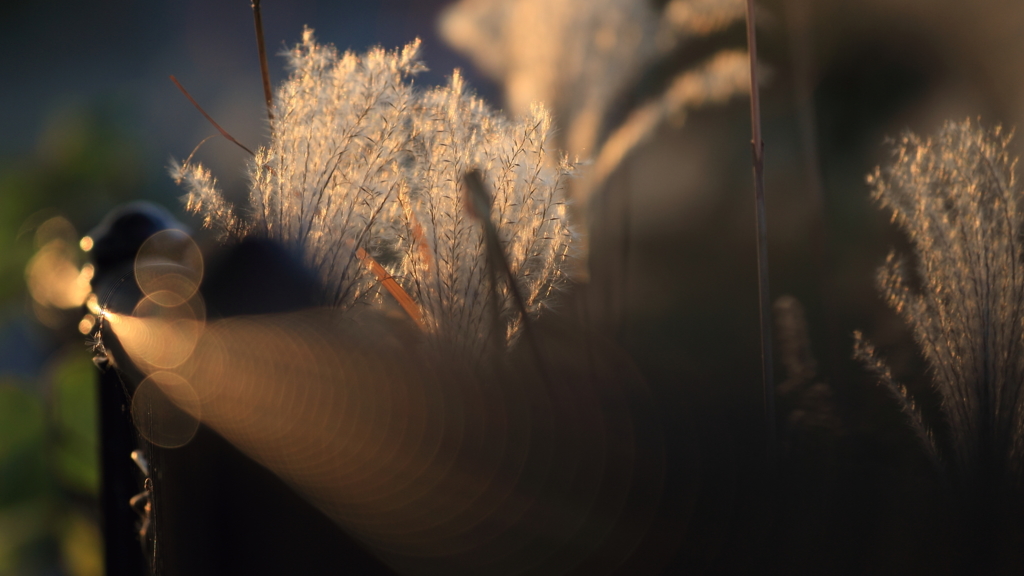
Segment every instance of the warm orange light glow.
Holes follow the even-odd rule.
[[[405,322],[369,311],[318,309],[288,314],[238,317],[206,323],[206,308],[198,292],[203,262],[192,240],[177,232],[156,235],[145,243],[136,262],[136,278],[145,295],[130,315],[101,311],[132,362],[147,375],[132,397],[131,416],[141,435],[156,446],[177,447],[189,442],[202,422],[296,488],[316,506],[404,573],[490,573],[501,571],[562,573],[598,555],[611,567],[631,552],[657,507],[661,477],[660,440],[641,437],[633,420],[646,421],[649,403],[635,377],[609,353],[588,353],[604,365],[573,369],[573,362],[560,362],[553,386],[533,369],[532,359],[512,358],[489,367],[478,358],[439,357],[438,347],[424,345],[428,336]],[[420,311],[404,291],[392,292],[415,320]],[[365,252],[359,252],[365,266],[380,268]],[[100,309],[94,295],[89,309]]]
[[[94,245],[94,242],[92,238],[88,236],[85,236],[80,239],[79,245],[82,250],[86,252],[91,251]]]
[[[152,374],[141,382],[132,397],[131,413],[134,424],[141,435],[152,444],[166,448],[174,448],[183,446],[189,442],[198,430],[200,411],[199,399],[189,383],[179,375],[169,372],[159,371]]]
[[[172,298],[165,293],[159,292],[142,299],[136,307],[132,315],[120,315],[108,312],[107,316],[111,329],[118,337],[125,350],[136,364],[145,369],[168,369],[181,365],[191,354],[202,333],[206,311],[197,295],[192,300],[176,306],[163,306],[158,303]]]
[[[99,303],[98,298],[95,294],[89,294],[85,302],[87,309],[93,314],[97,316],[105,316],[105,310],[101,307]]]
[[[136,257],[134,270],[137,283],[144,295],[149,296],[159,293],[159,304],[165,306],[177,306],[191,299],[197,292],[203,276],[203,260],[201,252],[190,236],[180,230],[168,229],[157,233],[146,240],[139,249]]]
[[[595,553],[619,557],[630,551],[658,497],[659,473],[631,476],[637,462],[661,462],[640,450],[630,406],[637,406],[635,383],[607,353],[597,379],[562,373],[557,390],[550,391],[530,368],[481,375],[459,360],[424,355],[406,325],[370,314],[345,316],[327,309],[280,315],[241,317],[208,323],[194,342],[196,321],[174,308],[161,307],[148,297],[132,316],[109,315],[110,325],[134,360],[141,366],[170,365],[187,349],[189,358],[169,372],[152,369],[132,414],[143,435],[156,445],[171,446],[186,442],[196,418],[303,492],[309,500],[403,571],[461,573],[456,567],[467,561],[487,574],[489,567],[512,563],[525,570],[534,565],[569,567]],[[615,528],[622,514],[640,514],[628,538]],[[623,504],[628,492],[636,499],[627,511]],[[637,498],[635,482],[649,483]]]
[[[78,325],[78,329],[81,334],[86,335],[91,333],[96,323],[97,317],[91,314],[86,314],[80,321]]]
[[[26,266],[26,280],[33,299],[42,306],[64,309],[74,308],[82,305],[91,289],[90,284],[93,274],[93,267],[88,265],[80,269],[75,260],[71,246],[61,239],[54,239],[43,245]]]

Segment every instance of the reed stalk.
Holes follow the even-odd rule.
[[[767,450],[768,460],[774,464],[776,449],[776,436],[773,363],[771,333],[772,326],[767,245],[767,227],[764,194],[764,145],[761,133],[760,107],[757,68],[757,55],[754,4],[753,0],[746,0],[746,26],[750,65],[750,71],[753,166],[756,217],[761,347],[762,372]]]

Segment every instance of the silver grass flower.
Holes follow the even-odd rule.
[[[855,355],[894,393],[934,461],[947,465],[965,481],[1006,486],[1021,480],[1024,469],[1024,287],[1022,195],[1015,178],[1016,161],[1007,152],[1010,136],[999,127],[985,130],[968,121],[946,124],[934,140],[906,134],[895,144],[893,165],[870,176],[874,199],[891,212],[893,221],[905,232],[914,247],[914,264],[891,252],[878,275],[878,286],[889,304],[910,327],[929,368],[931,383],[941,397],[941,409],[949,428],[948,446],[940,445],[908,391],[892,377],[890,371],[858,332]]]
[[[539,105],[517,120],[508,119],[468,92],[457,70],[446,86],[415,90],[410,78],[425,67],[418,58],[418,40],[397,51],[374,49],[365,54],[338,53],[333,46],[318,44],[308,28],[301,43],[288,53],[290,76],[277,90],[271,144],[258,150],[250,167],[251,186],[248,208],[236,215],[224,199],[210,173],[200,165],[173,165],[171,174],[188,189],[187,209],[202,215],[205,224],[228,237],[265,236],[298,251],[319,275],[330,304],[344,309],[382,296],[378,285],[395,281],[416,309],[409,312],[427,332],[459,350],[479,351],[496,331],[510,344],[518,335],[521,322],[506,285],[490,286],[481,224],[466,213],[461,180],[466,171],[479,168],[494,197],[490,214],[530,316],[540,312],[549,296],[564,283],[573,233],[568,223],[563,190],[566,176],[574,169],[566,157],[553,159],[545,147],[552,128],[548,113]]]
[[[647,76],[659,62],[701,38],[720,31],[744,18],[743,0],[671,0],[661,3],[642,0],[460,0],[446,10],[439,25],[443,38],[455,48],[468,54],[483,71],[504,85],[506,101],[513,112],[525,112],[532,102],[541,101],[552,108],[561,129],[562,144],[570,153],[594,159],[594,166],[573,184],[572,196],[584,205],[631,152],[651,138],[668,121],[679,123],[688,111],[708,103],[722,102],[749,89],[749,60],[744,50],[721,50],[689,69],[670,71],[663,93],[655,94],[630,110],[618,109],[637,86],[652,84]]]

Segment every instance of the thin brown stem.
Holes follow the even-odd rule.
[[[198,103],[179,82],[172,74],[170,79],[196,108],[226,139],[235,144],[253,156],[256,156],[250,149],[239,142],[215,122],[212,118]]]
[[[774,464],[776,451],[775,395],[771,334],[772,328],[767,245],[767,229],[764,193],[764,145],[761,133],[760,102],[759,95],[754,0],[746,0],[746,27],[749,53],[750,57],[752,141],[757,234],[759,295],[763,392],[768,456],[770,463]]]
[[[471,216],[481,222],[483,228],[488,256],[488,265],[491,270],[497,269],[505,277],[508,288],[521,318],[524,340],[534,356],[542,378],[550,385],[550,381],[538,342],[533,334],[525,302],[518,288],[516,281],[500,243],[498,233],[490,216],[491,197],[486,188],[479,170],[474,169],[464,173],[463,180],[466,189],[465,206]],[[493,289],[497,297],[497,286],[492,278]]]
[[[265,101],[267,109],[268,117],[272,125],[274,119],[273,114],[273,100],[267,60],[260,3],[261,0],[252,0],[251,4],[253,12],[256,37]]]
[[[403,309],[420,329],[424,328],[421,311],[412,298],[383,267],[362,248],[356,249],[356,257],[374,274],[384,287],[395,299]]]

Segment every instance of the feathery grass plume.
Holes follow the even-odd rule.
[[[333,46],[318,44],[308,28],[301,43],[288,53],[291,76],[276,90],[272,142],[257,152],[249,171],[252,182],[247,213],[238,217],[229,209],[209,172],[199,165],[174,166],[171,173],[188,188],[187,209],[203,215],[204,223],[228,237],[266,236],[297,250],[320,276],[330,304],[344,309],[378,297],[381,266],[417,304],[423,327],[443,341],[462,350],[479,350],[495,329],[510,343],[521,328],[507,290],[498,292],[499,326],[494,325],[483,235],[478,223],[466,214],[460,182],[467,169],[479,168],[494,195],[491,215],[530,314],[539,314],[545,299],[564,282],[573,233],[567,220],[563,189],[566,175],[574,169],[566,158],[552,160],[545,146],[552,127],[548,113],[538,105],[518,120],[506,119],[468,91],[457,70],[447,85],[426,90],[414,89],[410,78],[426,68],[418,58],[418,40],[395,52],[376,48],[363,55],[339,54]]]
[[[179,162],[172,160],[170,171],[171,177],[176,183],[184,185],[189,192],[185,199],[187,212],[202,214],[204,227],[215,231],[219,238],[224,239],[237,235],[245,235],[246,225],[234,212],[231,206],[223,197],[217,187],[217,182],[209,170],[202,166]]]
[[[875,200],[892,213],[892,219],[905,232],[915,249],[914,271],[908,261],[892,252],[878,274],[878,286],[888,303],[910,327],[929,368],[932,385],[941,396],[941,409],[949,425],[949,446],[939,445],[907,390],[897,382],[869,343],[856,333],[855,354],[897,398],[934,461],[945,460],[953,472],[973,486],[1008,486],[1021,481],[1024,470],[1024,285],[1021,196],[1015,177],[1016,162],[1007,151],[1011,136],[998,127],[984,129],[969,121],[946,124],[934,140],[908,133],[895,143],[893,165],[868,177]]]
[[[444,13],[440,22],[441,34],[453,47],[470,55],[483,71],[504,83],[506,99],[512,112],[524,113],[535,100],[550,105],[564,134],[562,143],[570,153],[593,157],[596,166],[573,186],[573,196],[582,202],[591,196],[632,150],[649,139],[667,120],[681,121],[687,110],[712,102],[719,102],[749,89],[747,55],[741,50],[708,51],[703,46],[694,50],[700,59],[680,68],[676,63],[695,42],[743,20],[743,0],[459,0]]]

